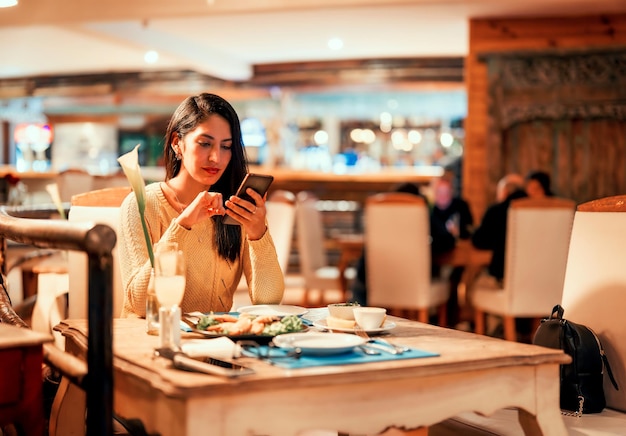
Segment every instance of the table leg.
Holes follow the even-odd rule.
[[[520,408],[518,412],[518,419],[526,435],[555,436],[565,436],[569,433],[566,428],[558,406],[560,393],[559,382],[559,377],[554,375],[558,371],[558,367],[536,367],[536,388],[542,390],[541,395],[538,392],[535,396],[536,402],[536,416]]]

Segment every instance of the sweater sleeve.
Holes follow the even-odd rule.
[[[252,241],[245,238],[242,254],[244,273],[248,284],[250,300],[254,304],[279,304],[282,300],[284,293],[284,276],[279,264],[274,244],[268,228],[265,233],[260,239]]]
[[[146,293],[150,277],[151,267],[147,247],[141,228],[141,220],[135,196],[132,192],[123,202],[120,209],[120,219],[118,250],[120,261],[122,284],[124,291],[124,299],[122,317],[133,316],[145,317],[145,305]]]

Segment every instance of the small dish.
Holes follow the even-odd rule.
[[[335,332],[350,333],[356,333],[354,328],[348,328],[328,327],[326,320],[327,319],[318,320],[313,322],[313,326],[319,328],[326,330],[331,330]],[[396,327],[396,323],[392,322],[386,320],[382,327],[373,329],[364,329],[369,334],[378,334],[386,332]]]
[[[351,351],[356,347],[364,345],[366,341],[361,337],[349,334],[339,333],[332,334],[317,332],[309,332],[305,333],[290,333],[277,336],[273,339],[273,343],[278,347],[288,349],[299,348],[304,354],[320,356],[346,353]]]
[[[291,315],[301,316],[307,313],[308,309],[299,306],[287,305],[283,305],[275,304],[277,305],[266,304],[264,305],[253,305],[241,307],[237,309],[237,312],[242,313],[247,313],[252,315],[271,316],[276,316],[281,317]]]
[[[355,320],[353,309],[361,306],[358,305],[347,303],[332,303],[327,306],[330,315],[337,318],[348,320]]]

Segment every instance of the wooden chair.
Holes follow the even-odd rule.
[[[72,196],[68,217],[69,221],[75,223],[89,222],[95,224],[106,224],[117,232],[119,225],[119,207],[124,199],[133,190],[129,186],[106,188],[82,193]],[[84,422],[77,411],[84,411],[86,398],[84,391],[64,377],[61,382],[53,406],[50,420],[51,436],[66,434],[79,434]],[[68,318],[87,318],[87,295],[88,277],[87,258],[83,252],[69,251],[67,257],[68,262],[67,271],[69,282],[69,299]],[[117,256],[117,246],[112,251],[114,261],[113,266],[113,317],[118,318],[121,314],[123,302],[123,290],[119,268],[119,261],[115,260]]]
[[[70,202],[72,197],[77,194],[90,191],[92,190],[93,180],[93,176],[85,170],[78,168],[69,168],[59,173],[56,177],[56,182],[58,186],[59,194],[62,202]]]
[[[100,189],[79,194],[72,196],[68,218],[69,222],[92,222],[96,224],[107,224],[117,232],[119,225],[119,207],[124,199],[133,189],[129,186],[124,186]],[[86,273],[87,269],[87,258],[82,252],[68,252],[69,293],[69,318],[85,318],[87,309],[86,293],[85,289],[87,281]],[[113,288],[114,292],[113,301],[113,317],[119,317],[122,311],[123,299],[123,292],[118,260],[113,265]],[[117,254],[117,247],[113,251],[114,260]]]
[[[324,243],[325,239],[322,216],[316,205],[318,198],[309,191],[300,191],[296,197],[296,235],[301,273],[304,279],[304,289],[303,306],[309,306],[309,291],[320,290],[320,306],[324,301],[324,290],[341,290],[340,273],[338,266],[329,265]]]
[[[103,175],[94,175],[91,190],[95,191],[102,189],[116,187],[126,187],[130,186],[127,177],[123,172],[124,171],[120,170],[114,173]]]
[[[561,300],[570,237],[575,208],[575,203],[570,200],[551,197],[543,199],[524,198],[512,201],[508,214],[506,241],[505,273],[502,285],[487,276],[479,278],[475,285],[470,297],[475,313],[475,332],[481,334],[485,334],[485,314],[489,313],[503,317],[505,340],[517,341],[515,318],[534,318],[534,328],[538,325],[540,319],[548,316],[553,306]]]
[[[365,239],[366,261],[367,295],[368,306],[379,306],[396,311],[416,311],[418,320],[428,324],[431,309],[437,308],[439,325],[446,326],[446,303],[449,297],[449,287],[446,281],[431,281],[431,260],[429,214],[428,208],[423,198],[411,194],[394,192],[375,195],[367,198],[365,205]]]
[[[46,363],[59,370],[64,377],[87,391],[86,402],[89,406],[85,424],[85,409],[82,407],[82,415],[76,415],[81,421],[81,433],[62,432],[58,434],[75,434],[112,435],[113,383],[112,364],[111,309],[113,249],[116,241],[115,234],[111,228],[101,225],[90,226],[88,223],[74,224],[59,220],[46,221],[12,217],[6,209],[1,209],[0,214],[0,237],[22,243],[30,244],[36,247],[75,250],[87,253],[89,259],[88,270],[89,284],[85,287],[89,294],[88,336],[87,345],[89,353],[86,363],[50,344],[44,344],[43,358]],[[25,323],[15,314],[0,293],[0,321],[24,327]],[[40,374],[37,381],[41,383]]]

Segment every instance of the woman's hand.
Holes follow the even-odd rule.
[[[253,188],[248,188],[246,192],[254,201],[254,203],[233,195],[225,204],[227,208],[225,213],[237,221],[242,225],[250,240],[258,240],[263,236],[266,230],[266,223],[265,225],[266,215],[265,200]]]
[[[188,229],[190,229],[194,224],[207,219],[215,215],[224,215],[226,211],[223,203],[222,194],[214,192],[202,191],[196,197],[182,212],[178,218],[178,224]]]

